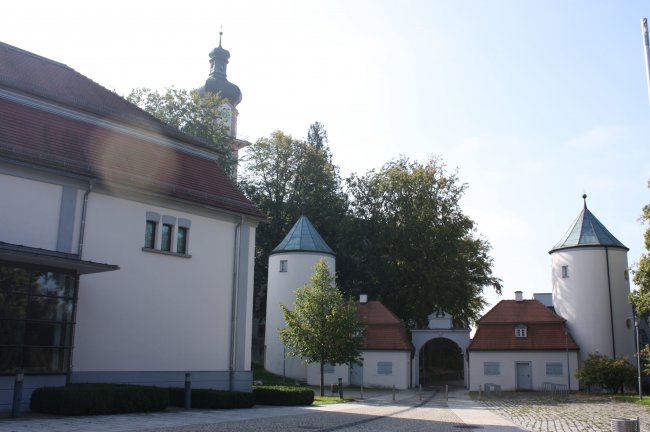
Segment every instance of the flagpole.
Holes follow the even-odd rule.
[[[648,31],[648,27],[647,18],[641,18],[642,29],[642,33],[644,46],[644,52],[646,67],[646,77],[648,89],[648,95],[650,101],[650,47]]]

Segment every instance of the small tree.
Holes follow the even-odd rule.
[[[585,386],[597,385],[601,385],[609,389],[611,393],[615,394],[623,390],[624,386],[629,385],[634,385],[634,381],[636,376],[636,368],[629,363],[623,358],[618,358],[612,359],[607,356],[596,353],[590,353],[580,369],[576,370],[575,375]]]
[[[360,342],[363,326],[356,317],[356,305],[351,301],[346,301],[336,285],[334,275],[330,272],[325,260],[321,259],[315,266],[310,284],[296,290],[292,310],[282,303],[283,317],[288,326],[279,330],[280,338],[287,348],[287,355],[303,357],[307,363],[320,362],[320,395],[324,396],[324,367],[325,363],[336,364],[352,363],[360,359]]]

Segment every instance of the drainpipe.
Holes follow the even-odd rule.
[[[612,340],[613,356],[614,360],[616,357],[615,339],[614,328],[614,320],[612,300],[612,292],[610,274],[609,256],[608,251],[608,247],[605,247],[607,271],[608,292],[609,296],[610,318],[611,332]]]
[[[236,365],[236,353],[237,331],[237,318],[238,300],[239,282],[240,260],[241,237],[241,233],[244,217],[240,215],[240,219],[235,228],[234,260],[232,293],[231,310],[230,360],[229,371],[229,390],[234,391],[234,376]]]
[[[77,254],[81,259],[83,250],[86,220],[87,206],[89,195],[93,188],[95,183],[95,179],[91,179],[88,184],[88,187],[85,193],[83,198],[81,219],[80,224],[80,230],[78,246]]]

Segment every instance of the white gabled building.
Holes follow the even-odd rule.
[[[192,372],[193,387],[250,390],[252,382],[250,356],[255,230],[263,215],[243,195],[218,165],[216,153],[201,141],[177,131],[70,68],[49,59],[0,43],[0,230],[0,411],[10,410],[15,371],[25,371],[24,407],[33,388],[76,382],[108,382],[182,386],[185,372]]]

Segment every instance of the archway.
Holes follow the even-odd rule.
[[[436,386],[448,384],[455,385],[464,385],[464,357],[463,352],[456,342],[443,337],[438,337],[430,340],[423,345],[419,352],[419,384],[426,386]]]

